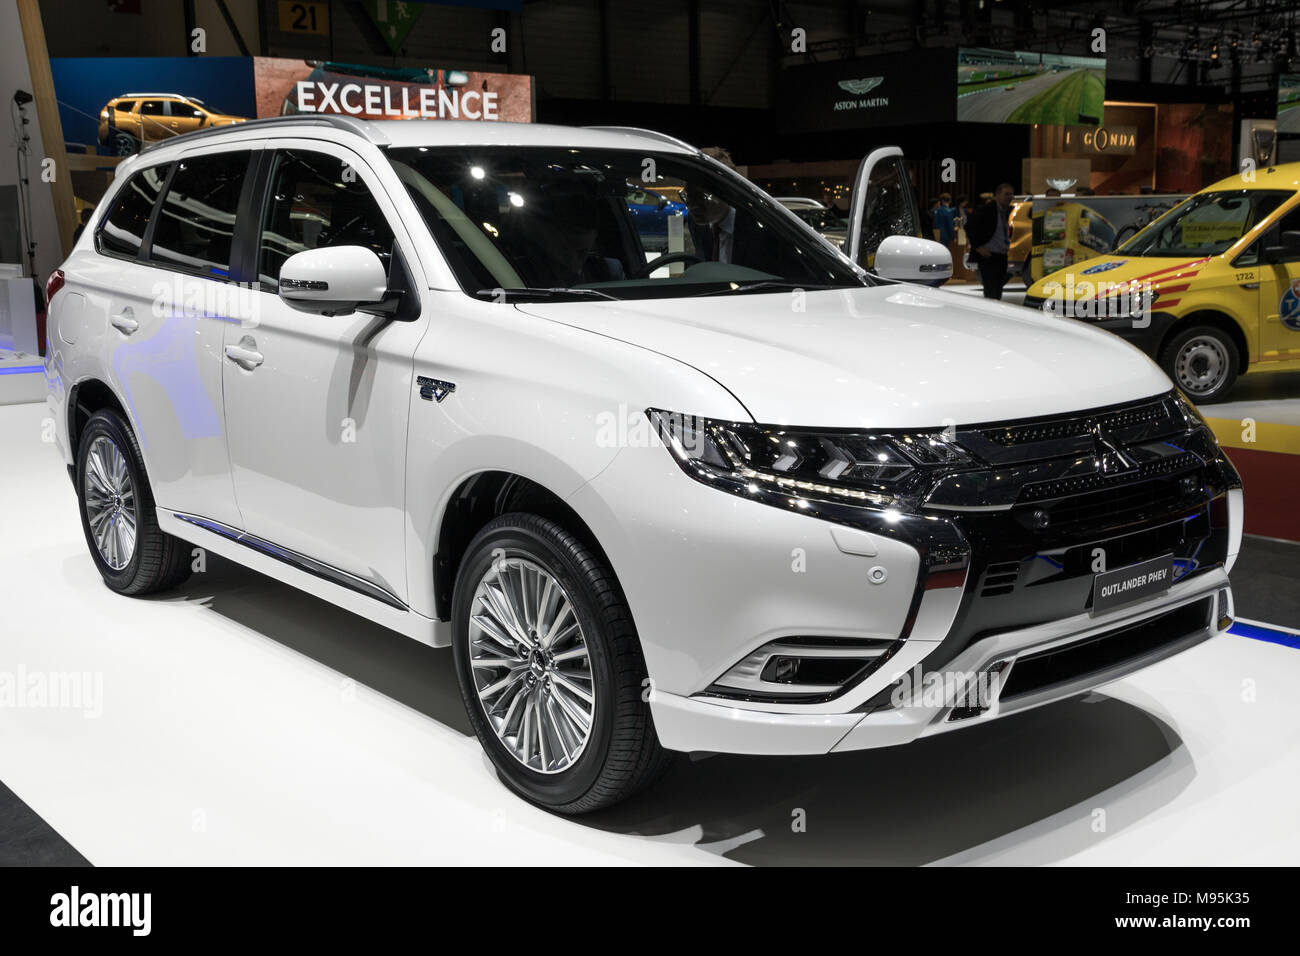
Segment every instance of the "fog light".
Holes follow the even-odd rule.
[[[746,656],[715,681],[705,693],[711,696],[776,699],[831,697],[864,678],[891,656],[901,642],[889,640],[820,637],[790,637],[768,643]]]

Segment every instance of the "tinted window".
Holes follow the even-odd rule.
[[[133,257],[137,255],[140,249],[145,229],[152,215],[154,204],[165,180],[168,166],[162,165],[142,170],[131,176],[120,192],[112,209],[99,228],[99,241],[98,248],[102,251]]]
[[[237,151],[189,158],[180,162],[162,204],[150,251],[149,259],[217,278],[229,276],[232,241],[239,195],[248,169],[249,151]]]
[[[141,104],[140,113],[144,115],[165,115],[165,105],[163,101],[152,100],[150,101],[145,101]]]
[[[466,291],[482,297],[498,289],[598,289],[600,294],[585,299],[671,297],[759,290],[779,292],[789,282],[804,288],[863,285],[848,263],[777,210],[773,200],[733,173],[691,155],[630,150],[476,146],[390,149],[389,159]],[[669,200],[662,207],[634,201],[655,194]]]
[[[135,104],[134,100],[119,101],[114,107],[117,112],[130,113],[134,108]]]
[[[276,284],[284,261],[295,253],[311,249],[343,245],[359,245],[373,250],[388,269],[393,245],[393,234],[383,213],[371,192],[356,173],[339,158],[316,152],[287,150],[277,153],[271,181],[260,244],[258,270],[260,281],[272,287]]]
[[[873,166],[867,186],[861,229],[859,260],[864,265],[873,260],[875,251],[884,239],[892,235],[921,236],[921,229],[918,221],[915,198],[902,157],[887,157]]]

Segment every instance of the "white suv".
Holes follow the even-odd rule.
[[[887,281],[855,264],[731,169],[672,138],[636,130],[291,117],[182,136],[124,162],[94,221],[50,284],[49,400],[78,497],[91,557],[110,589],[140,595],[182,582],[196,546],[220,554],[433,646],[450,646],[472,724],[505,783],[528,799],[565,813],[615,803],[655,779],[673,750],[802,755],[891,745],[993,719],[1090,689],[1219,633],[1232,615],[1228,574],[1243,532],[1240,481],[1195,410],[1139,350],[1087,326],[936,289]],[[937,274],[923,241],[882,234],[916,232],[916,207],[897,150],[882,150],[862,165],[847,248],[882,273],[912,261],[922,281]],[[683,198],[662,223],[628,212],[629,184]]]

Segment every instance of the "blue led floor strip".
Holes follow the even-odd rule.
[[[30,366],[16,366],[0,367],[0,375],[9,374],[34,373],[44,371],[44,365],[34,365]]]
[[[1283,645],[1291,648],[1300,649],[1300,636],[1289,632],[1247,623],[1237,620],[1229,629],[1230,633],[1249,638]]]

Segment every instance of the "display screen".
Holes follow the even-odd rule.
[[[1277,98],[1277,132],[1294,133],[1300,132],[1300,74],[1281,74],[1279,78]]]
[[[1101,122],[1105,97],[1105,59],[1020,51],[1005,51],[981,48],[960,48],[957,54],[957,119],[972,122],[1065,125],[1096,125]]]

